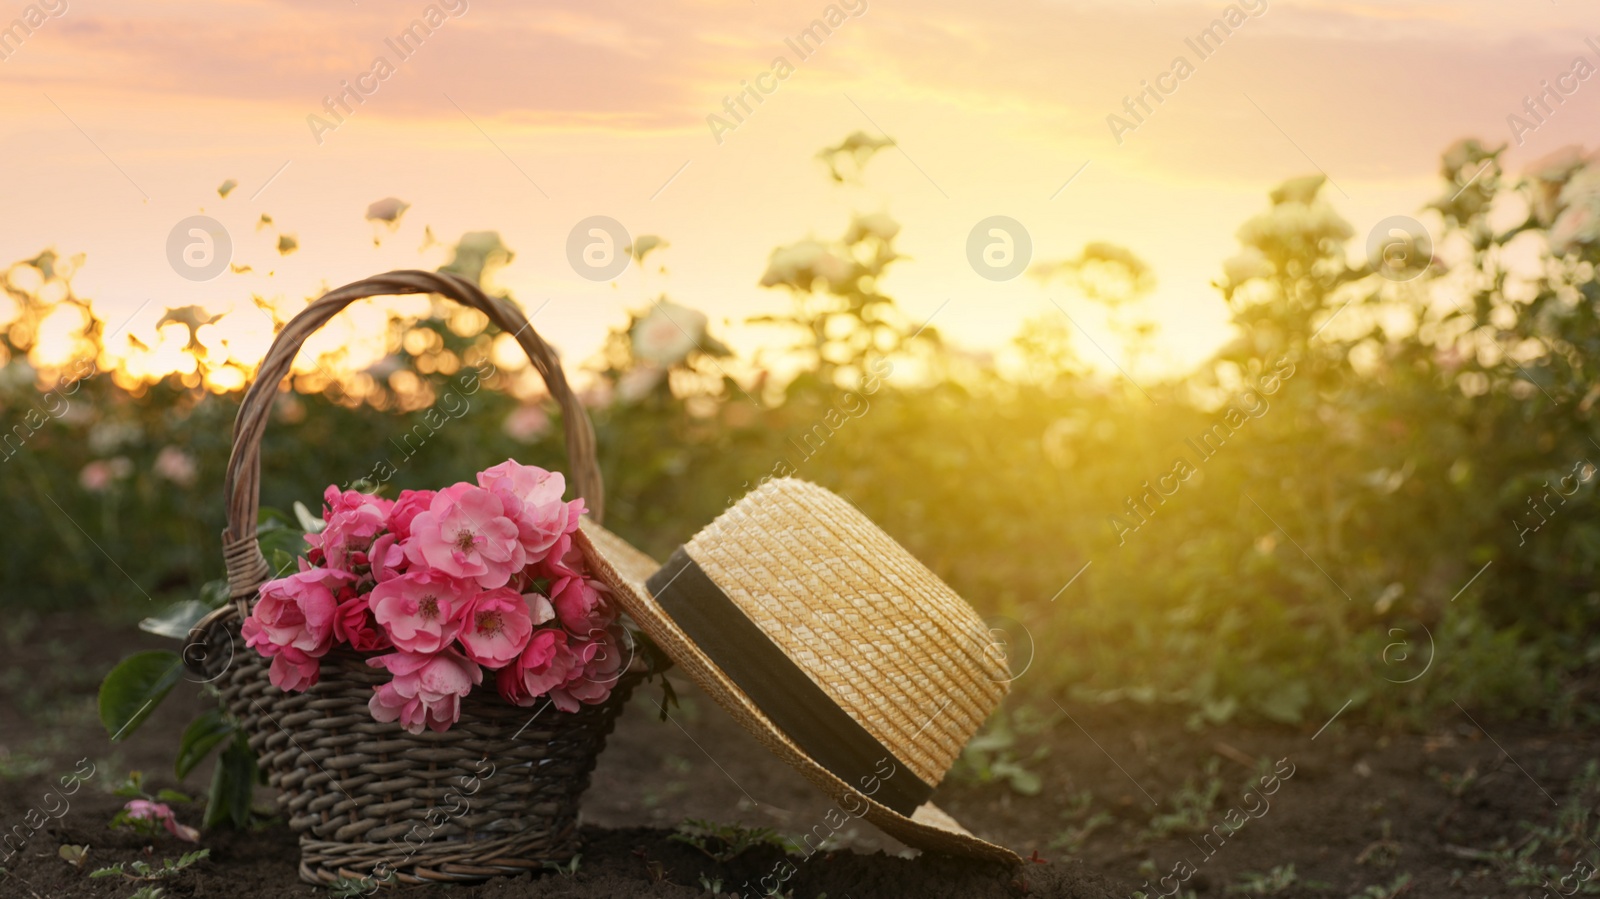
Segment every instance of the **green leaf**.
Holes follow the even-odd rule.
[[[165,650],[140,652],[127,657],[107,674],[100,687],[98,705],[101,722],[115,742],[123,739],[145,721],[156,706],[171,690],[181,677],[184,668],[178,653]]]
[[[129,772],[125,780],[114,788],[113,795],[123,798],[147,798],[142,788],[143,775],[142,771],[134,770]]]
[[[199,600],[182,600],[168,607],[156,616],[143,619],[139,623],[139,628],[147,632],[175,639],[186,639],[193,625],[211,611],[211,607]]]
[[[157,792],[157,800],[162,802],[169,803],[175,802],[180,803],[187,803],[193,801],[192,797],[180,792],[169,789],[163,789]]]
[[[219,759],[214,773],[203,824],[207,830],[227,822],[242,829],[248,825],[254,788],[257,777],[256,759],[242,732],[236,732],[234,740],[227,745]]]
[[[235,728],[232,723],[226,720],[218,709],[209,709],[196,718],[185,730],[181,738],[180,747],[175,763],[175,774],[181,781],[212,752],[221,742],[234,733]]]
[[[1219,700],[1213,700],[1207,699],[1202,701],[1202,711],[1205,717],[1213,724],[1225,724],[1234,716],[1238,708],[1238,702],[1234,697],[1229,696]]]
[[[1037,774],[1028,770],[1019,764],[1008,760],[1003,760],[995,763],[992,770],[995,776],[1006,780],[1011,788],[1020,795],[1027,796],[1037,795],[1042,789],[1042,778]]]
[[[974,736],[968,743],[966,748],[975,753],[995,752],[1010,748],[1015,744],[1015,736],[1003,729],[997,728]]]
[[[1299,724],[1303,718],[1303,713],[1311,699],[1310,689],[1303,681],[1291,680],[1281,684],[1257,704],[1259,711],[1267,717],[1284,724]]]
[[[202,587],[200,593],[200,601],[213,609],[218,608],[231,599],[229,583],[226,578],[206,582]]]
[[[180,871],[198,862],[209,858],[210,849],[204,848],[185,853],[176,860],[164,859],[165,868],[172,871]]]
[[[257,530],[257,535],[262,553],[272,566],[273,576],[294,571],[292,563],[294,557],[304,554],[308,549],[302,530],[281,513],[274,510],[263,510]],[[285,560],[289,563],[286,569]]]
[[[273,579],[297,571],[294,555],[281,549],[274,549],[268,557],[269,566],[271,570]]]

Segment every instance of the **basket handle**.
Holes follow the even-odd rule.
[[[224,481],[228,525],[222,536],[232,603],[217,611],[236,610],[241,618],[248,616],[248,603],[271,572],[255,534],[258,514],[261,442],[280,382],[290,373],[293,361],[304,342],[334,316],[357,299],[406,294],[438,294],[484,312],[490,320],[519,342],[562,410],[567,454],[577,495],[585,499],[590,516],[598,523],[603,518],[604,496],[592,425],[583,406],[570,387],[554,350],[532,330],[522,311],[510,301],[486,295],[476,284],[453,274],[404,269],[360,280],[326,293],[289,321],[274,339],[242,401],[235,423],[232,452]],[[206,619],[207,626],[232,615],[215,613]]]

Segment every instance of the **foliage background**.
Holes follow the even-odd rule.
[[[762,322],[782,345],[781,363],[733,356],[684,300],[651,300],[585,365],[608,491],[608,525],[660,558],[764,477],[793,473],[847,496],[1014,638],[1023,694],[1168,705],[1198,724],[1240,716],[1313,726],[1344,706],[1377,722],[1422,724],[1455,704],[1501,716],[1530,715],[1565,724],[1594,717],[1592,673],[1600,654],[1600,520],[1593,507],[1600,294],[1600,160],[1569,150],[1514,177],[1501,171],[1498,150],[1465,140],[1444,153],[1440,200],[1422,212],[1433,246],[1377,268],[1313,177],[1286,181],[1239,231],[1240,254],[1224,262],[1215,284],[1241,336],[1192,374],[1159,382],[1106,377],[1074,353],[1066,315],[1029,323],[1008,366],[946,348],[934,322],[909,321],[879,288],[901,226],[880,212],[862,212],[836,241],[803,240],[773,251],[762,284],[793,295],[792,313]],[[10,611],[68,609],[132,619],[220,574],[221,481],[238,394],[252,360],[223,350],[204,310],[170,310],[162,325],[192,361],[138,366],[122,338],[70,289],[82,261],[48,251],[5,272],[13,318],[0,329],[0,500],[12,514],[0,551],[0,599]],[[284,391],[263,451],[263,505],[285,508],[396,459],[394,487],[435,486],[503,457],[561,468],[560,420],[533,380],[472,315],[427,302],[384,306],[358,323],[381,338],[379,358],[359,360],[335,340],[302,359]],[[1035,267],[1036,278],[1064,283],[1080,301],[1107,304],[1132,354],[1147,332],[1138,312],[1152,269],[1122,248],[1094,244]],[[1139,522],[1128,509],[1233,408],[1227,441]],[[449,268],[486,280],[510,254],[491,233],[464,235]],[[862,171],[877,148],[847,141],[821,154],[833,173]],[[649,337],[665,320],[691,339],[681,347]],[[660,248],[641,238],[632,249],[637,265],[655,266]],[[419,424],[433,407],[451,413],[438,429]],[[257,300],[277,325],[293,310]],[[400,436],[425,436],[410,455]]]

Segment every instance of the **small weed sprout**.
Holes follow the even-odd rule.
[[[142,860],[136,860],[130,864],[122,862],[95,870],[89,876],[93,879],[116,876],[120,876],[130,880],[150,882],[157,882],[171,880],[190,867],[209,857],[210,849],[200,849],[185,854],[176,859],[163,859],[159,867]]]
[[[770,846],[786,852],[789,848],[783,838],[770,828],[748,828],[733,824],[723,825],[699,819],[686,819],[668,839],[692,846],[714,860],[723,863],[729,862],[751,849],[761,846]]]

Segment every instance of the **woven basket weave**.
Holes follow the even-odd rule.
[[[223,706],[240,724],[301,845],[300,876],[310,884],[376,876],[395,883],[470,882],[568,863],[577,852],[577,804],[618,713],[642,675],[623,673],[606,702],[566,714],[545,703],[522,709],[500,698],[490,677],[463,700],[461,720],[447,732],[406,733],[398,723],[378,723],[367,708],[374,688],[388,677],[352,650],[335,650],[322,659],[320,682],[301,694],[284,693],[269,682],[268,661],[242,645],[238,628],[270,572],[254,533],[259,501],[260,444],[274,398],[304,340],[357,298],[402,294],[440,294],[480,310],[521,344],[562,409],[572,481],[596,522],[603,514],[603,496],[592,427],[552,351],[512,303],[485,295],[476,285],[450,274],[400,270],[329,291],[290,321],[276,338],[240,406],[227,476],[228,524],[223,540],[232,600],[194,627],[185,663],[220,692]]]

